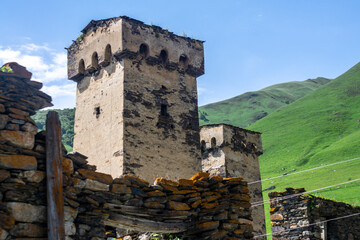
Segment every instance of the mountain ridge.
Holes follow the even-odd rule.
[[[291,103],[331,81],[330,79],[319,77],[315,79],[310,79],[303,81],[298,81],[276,84],[262,89],[258,91],[247,92],[229,99],[199,107],[199,113],[200,125],[219,123],[228,123],[240,127],[245,128],[276,110],[277,109]]]

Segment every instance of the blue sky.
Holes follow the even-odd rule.
[[[198,79],[199,101],[200,105],[222,100],[250,91],[258,90],[273,84],[291,81],[300,81],[321,76],[333,79],[360,61],[360,0],[337,1],[325,0],[270,0],[186,1],[136,1],[114,0],[100,1],[94,0],[30,1],[26,0],[8,1],[0,0],[1,6],[0,20],[1,24],[0,37],[0,64],[10,61],[17,61],[33,72],[33,78],[44,83],[43,90],[52,96],[56,108],[74,107],[76,85],[66,77],[66,52],[64,48],[68,46],[79,36],[80,32],[91,20],[126,15],[149,24],[158,25],[180,35],[184,32],[190,37],[205,40],[205,74]]]

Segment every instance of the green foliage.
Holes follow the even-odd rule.
[[[76,40],[76,42],[79,42],[83,40],[85,35],[84,35],[82,32]]]
[[[74,120],[75,108],[71,109],[51,109],[54,111],[58,112],[61,123],[62,135],[62,139],[63,143],[68,151],[72,151],[74,132]],[[39,111],[32,117],[36,123],[40,131],[45,129],[46,116],[49,110],[43,110]]]
[[[5,65],[1,67],[0,70],[1,72],[8,73],[13,73],[13,71],[10,66],[5,66]]]
[[[175,234],[170,233],[166,234],[152,233],[151,236],[151,240],[181,240],[181,238],[180,238]]]
[[[323,78],[318,78],[316,79],[311,79],[301,82],[291,82],[274,85],[263,89],[259,91],[245,93],[230,99],[215,103],[199,107],[199,111],[200,125],[220,123],[226,123],[241,127],[247,127],[253,123],[282,107],[287,105],[304,96],[312,92],[330,81],[329,79]]]

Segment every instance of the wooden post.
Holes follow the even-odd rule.
[[[64,223],[64,210],[63,189],[62,166],[62,156],[61,133],[61,127],[59,119],[58,113],[54,111],[49,111],[47,115],[46,124],[46,164],[47,186],[47,201],[48,209],[47,207],[48,217],[47,223],[48,225],[48,240],[62,240],[65,238]]]

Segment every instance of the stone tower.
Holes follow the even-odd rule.
[[[68,49],[68,78],[77,82],[77,95],[75,119],[75,125],[74,150],[87,155],[89,163],[97,166],[98,170],[116,177],[124,173],[132,173],[150,181],[159,176],[175,179],[190,177],[201,169],[200,143],[199,132],[196,78],[204,73],[204,57],[203,42],[185,37],[178,36],[157,26],[151,26],[127,17],[118,17],[97,21],[92,21],[82,30],[82,34]]]
[[[224,177],[242,177],[249,183],[249,188],[251,200],[252,203],[263,201],[260,171],[258,158],[262,153],[262,148],[261,133],[248,130],[225,124],[214,124],[212,125],[206,125],[201,127],[200,134],[202,157],[202,170],[208,172],[212,175],[220,175]],[[252,208],[252,212],[255,235],[259,235],[266,234],[265,218],[263,205]]]

